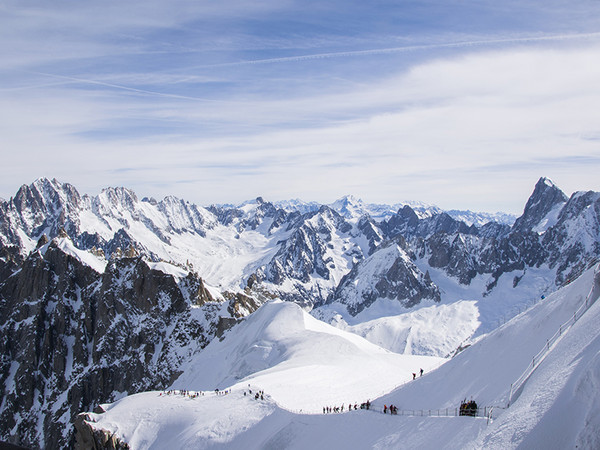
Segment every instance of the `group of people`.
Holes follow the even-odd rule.
[[[222,391],[223,390],[215,389],[215,395],[225,395],[231,393],[231,389]]]
[[[386,414],[387,414],[388,409],[390,413],[392,415],[397,415],[398,408],[396,406],[392,405],[389,406],[385,405],[384,404],[383,413]]]
[[[424,371],[421,367],[420,372],[420,376],[423,376]],[[416,373],[412,373],[413,377],[413,380],[417,379],[416,378],[417,373],[416,375]]]
[[[340,413],[344,412],[345,407],[343,403],[340,407],[336,406],[332,407],[328,406],[323,406],[323,414],[336,413]],[[358,403],[349,403],[347,406],[347,411],[358,410],[359,406]],[[369,409],[371,404],[369,399],[367,401],[360,404],[360,409]]]
[[[200,396],[204,396],[204,392],[200,391],[178,390],[168,390],[160,393],[159,396],[166,395],[179,395],[193,399],[194,398],[196,398]]]
[[[467,402],[465,398],[461,403],[459,411],[459,415],[462,416],[471,416],[475,417],[477,414],[478,407],[476,402],[473,400],[471,400]]]
[[[259,390],[254,393],[254,399],[256,400],[261,399],[259,400],[264,400],[264,395],[265,395],[263,390]],[[252,390],[250,387],[250,385],[247,386],[249,386],[248,391],[248,395],[244,389],[244,396],[253,394]]]

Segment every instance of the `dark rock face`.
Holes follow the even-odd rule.
[[[408,308],[420,303],[424,298],[439,302],[441,298],[439,290],[432,282],[428,273],[423,273],[413,264],[405,250],[406,242],[400,238],[394,241],[382,244],[382,248],[366,259],[360,262],[345,276],[329,299],[328,303],[338,302],[346,305],[349,313],[354,316],[368,307],[378,299],[386,299],[399,301],[402,305]]]
[[[73,430],[70,424],[79,412],[93,409],[97,404],[112,401],[124,394],[166,387],[179,374],[178,367],[190,356],[231,325],[221,318],[221,305],[214,302],[198,277],[191,273],[179,283],[170,275],[152,269],[140,258],[126,258],[112,261],[102,275],[64,252],[51,241],[47,247],[33,253],[19,264],[18,259],[4,263],[3,269],[13,273],[0,284],[0,342],[2,358],[0,369],[0,388],[5,393],[0,411],[0,427],[3,439],[33,448],[65,448],[73,446]],[[202,314],[192,314],[191,305],[202,305]]]
[[[483,296],[496,287],[497,282],[503,274],[539,267],[545,264],[556,271],[555,284],[560,284],[574,278],[600,256],[600,194],[592,192],[574,194],[570,199],[548,180],[542,177],[538,182],[522,216],[511,226],[489,223],[480,228],[466,225],[443,213],[421,219],[408,205],[401,208],[395,216],[380,224],[380,230],[387,239],[397,239],[401,236],[407,240],[406,250],[413,261],[420,260],[426,262],[425,266],[442,270],[467,286],[476,276],[485,274],[491,277]],[[374,276],[380,283],[377,289],[375,280],[372,287],[361,294],[366,306],[378,298],[390,298],[388,285],[391,274],[382,272],[374,275],[365,269],[366,265],[360,262],[344,278],[331,299],[346,304],[350,313],[355,314],[363,308],[356,300],[356,294],[349,287],[368,277]],[[419,302],[421,292],[427,290],[427,284],[420,280],[419,288],[402,292],[407,306]],[[385,251],[385,245],[378,245],[370,253],[370,259]],[[404,281],[399,283],[411,287],[411,282],[399,272],[394,272],[395,276]],[[513,280],[514,288],[518,285],[520,278]],[[429,298],[435,298],[434,294],[428,291]]]
[[[466,234],[473,234],[477,233],[477,228],[473,226],[469,227],[464,223],[456,220],[446,213],[443,212],[427,218],[420,219],[411,207],[406,205],[387,221],[383,222],[381,226],[386,235],[391,238],[400,235],[404,237],[408,240],[415,237],[419,237],[423,238],[438,233],[453,234],[457,233]]]
[[[105,430],[93,428],[90,424],[93,420],[89,413],[82,413],[77,416],[74,425],[76,432],[76,436],[74,450],[94,450],[98,449],[117,450],[130,450],[130,445],[120,440],[119,437]]]
[[[548,249],[549,261],[552,266],[557,266],[557,285],[576,277],[589,265],[590,261],[600,257],[600,193],[590,192],[574,193],[562,209],[558,217],[557,223],[544,234],[542,240],[542,245]]]
[[[294,289],[280,291],[275,288],[277,295],[283,299],[309,305],[322,304],[338,282],[333,278],[339,270],[334,259],[338,254],[347,261],[358,261],[364,257],[362,250],[353,242],[353,230],[360,234],[360,230],[356,229],[340,215],[329,207],[323,206],[317,211],[307,213],[293,219],[286,228],[292,232],[285,241],[281,242],[279,249],[272,259],[265,265],[260,267],[253,276],[254,282],[269,282],[276,286],[280,286],[286,283],[294,285]],[[336,238],[347,243],[338,249],[334,245]],[[322,288],[313,284],[314,279],[324,280]],[[378,239],[374,230],[372,234],[373,239]],[[368,230],[368,224],[362,223],[363,227]]]

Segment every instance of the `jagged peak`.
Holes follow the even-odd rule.
[[[545,230],[549,224],[555,220],[547,220],[549,214],[556,216],[558,213],[557,209],[560,209],[569,199],[549,178],[541,177],[536,184],[533,192],[526,203],[523,214],[514,222],[513,230],[520,231],[528,231],[532,230],[541,231]]]
[[[126,206],[132,206],[134,204],[139,202],[137,196],[134,191],[124,187],[107,187],[109,188],[104,188],[98,196],[98,198],[101,202],[104,200],[108,201],[111,205],[116,205],[120,204]]]

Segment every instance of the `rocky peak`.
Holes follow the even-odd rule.
[[[568,198],[552,181],[547,178],[543,177],[538,180],[535,186],[534,190],[527,202],[522,215],[517,218],[513,227],[513,231],[525,232],[534,230],[545,231],[552,223],[552,215],[556,216],[561,207],[567,202]]]
[[[397,239],[384,243],[379,250],[364,260],[355,265],[351,271],[344,277],[327,302],[329,303],[338,302],[345,305],[350,315],[356,315],[379,299],[385,299],[398,301],[407,308],[414,306],[425,299],[430,299],[439,303],[441,297],[438,287],[432,283],[430,276],[421,272],[412,261],[405,249],[406,243],[401,236]]]
[[[66,183],[62,184],[55,179],[51,180],[40,178],[30,185],[23,185],[10,201],[2,218],[6,226],[14,228],[20,228],[29,236],[34,239],[38,238],[42,232],[47,232],[52,239],[61,227],[71,229],[76,225],[77,219],[76,215],[82,201],[81,197],[74,187]],[[12,243],[22,247],[21,239],[7,237]]]
[[[118,209],[123,208],[132,211],[135,209],[135,205],[139,202],[135,192],[123,187],[108,187],[110,188],[103,189],[100,194],[96,198],[96,206],[98,206],[105,211],[109,211],[114,208]]]

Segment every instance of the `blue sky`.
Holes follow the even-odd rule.
[[[74,184],[81,192],[95,194],[106,186],[127,186],[142,196],[174,195],[202,205],[218,202],[236,203],[259,195],[269,200],[296,198],[327,203],[348,193],[378,204],[417,199],[447,208],[520,213],[539,176],[548,176],[569,195],[576,190],[600,190],[600,10],[599,0],[446,1],[168,1],[44,2],[7,0],[0,7],[0,146],[4,170],[0,183],[0,197],[9,198],[21,186],[43,175]]]

